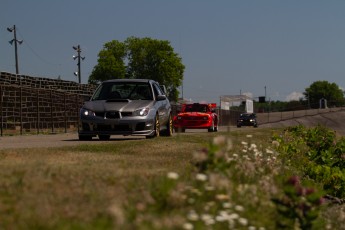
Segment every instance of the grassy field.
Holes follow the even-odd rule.
[[[169,137],[161,137],[154,139],[130,140],[107,142],[101,145],[83,145],[75,147],[6,150],[0,151],[0,229],[225,229],[276,229],[276,208],[271,200],[281,192],[276,177],[292,174],[291,169],[286,169],[273,148],[271,138],[273,134],[279,133],[281,129],[260,129],[244,128],[230,132],[206,133],[186,133]],[[231,175],[225,176],[220,173],[224,168],[220,159],[224,154],[233,161]],[[215,162],[208,163],[208,171],[204,172],[202,161],[205,152],[215,154]],[[329,219],[328,226],[339,217],[338,213],[329,214],[333,207],[328,207],[323,216]],[[224,221],[224,214],[233,217]],[[215,167],[210,169],[210,165]]]

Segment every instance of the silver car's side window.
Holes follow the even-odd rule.
[[[158,85],[154,83],[153,86],[156,98],[158,95],[164,95],[164,94],[161,90],[161,89]]]

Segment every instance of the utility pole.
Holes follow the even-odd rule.
[[[81,54],[81,50],[80,45],[76,46],[73,46],[73,49],[77,51],[77,56],[73,55],[73,59],[76,60],[74,59],[78,59],[78,64],[77,62],[78,70],[77,72],[74,72],[74,75],[78,77],[78,81],[80,85],[81,81],[81,64],[80,60],[82,59],[83,61],[85,58],[86,57],[81,57],[80,52]]]
[[[15,51],[15,60],[16,70],[16,74],[19,74],[18,60],[18,56],[17,43],[22,44],[23,40],[17,40],[16,31],[16,27],[15,24],[12,28],[8,27],[7,29],[9,32],[13,32],[14,34],[14,39],[13,39],[9,42],[12,46],[14,41]]]

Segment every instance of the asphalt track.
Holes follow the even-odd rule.
[[[105,142],[95,138],[91,141],[78,141],[78,133],[63,133],[61,134],[49,134],[8,136],[0,137],[0,150],[5,149],[30,148],[54,147],[73,146],[90,143],[95,144],[101,144]],[[339,111],[331,112],[309,116],[303,116],[291,119],[289,119],[277,122],[271,122],[264,124],[259,124],[259,128],[272,128],[294,126],[301,124],[307,127],[310,127],[318,125],[323,125],[335,131],[339,136],[345,136],[345,110],[341,110]],[[108,142],[141,139],[146,137],[126,136],[111,136],[111,138]],[[225,132],[239,129],[233,126],[229,127],[223,126],[219,128],[219,132]],[[194,132],[207,132],[207,130],[186,130],[187,133]]]

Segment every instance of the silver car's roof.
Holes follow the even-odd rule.
[[[111,82],[142,82],[146,83],[151,82],[155,82],[154,80],[148,79],[110,79],[112,80],[107,80],[102,82],[102,83]]]

